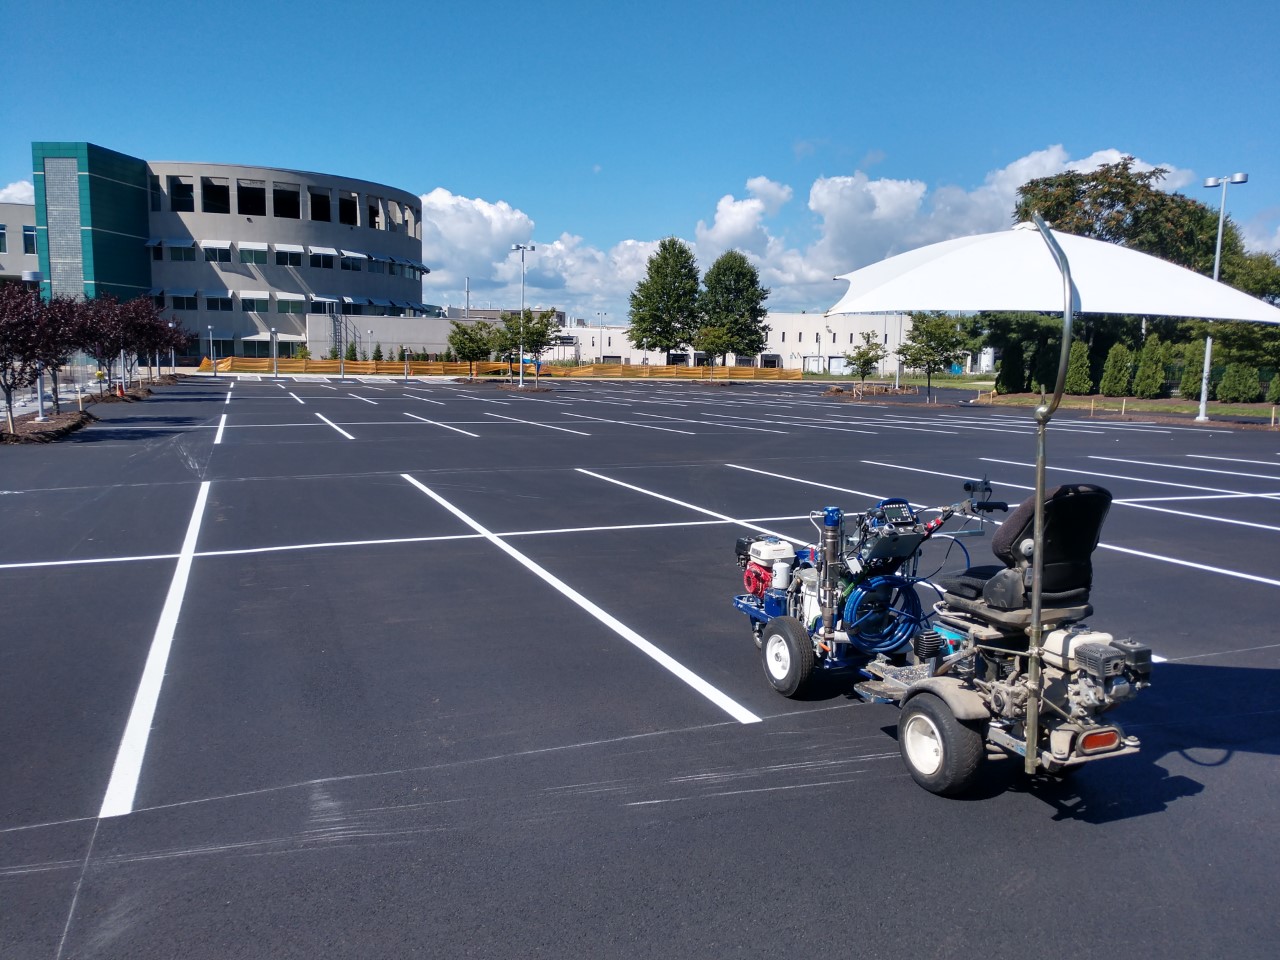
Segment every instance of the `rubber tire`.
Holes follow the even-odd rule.
[[[898,734],[900,753],[913,779],[926,790],[941,796],[955,796],[963,793],[973,785],[985,755],[985,738],[978,727],[958,720],[944,701],[933,694],[921,693],[912,698],[903,708],[899,717]]]
[[[787,616],[779,616],[768,622],[762,634],[761,661],[766,677],[777,692],[787,697],[799,696],[809,680],[815,664],[813,643],[803,626],[797,619]]]

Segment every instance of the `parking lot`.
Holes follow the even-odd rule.
[[[1009,761],[992,761],[975,798],[945,801],[916,787],[898,757],[892,706],[861,704],[839,683],[791,701],[769,689],[745,620],[728,602],[742,588],[732,544],[750,531],[809,537],[809,511],[831,504],[858,511],[889,495],[936,506],[963,498],[962,480],[988,475],[998,498],[1018,502],[1034,488],[1034,431],[1030,411],[922,402],[837,404],[813,384],[555,383],[540,393],[429,379],[189,378],[141,403],[98,406],[100,421],[56,445],[0,449],[0,592],[6,616],[0,688],[0,956],[6,958],[904,956],[1024,956],[1030,951],[1132,957],[1273,956],[1277,924],[1269,903],[1280,850],[1268,813],[1280,784],[1279,645],[1271,621],[1280,590],[1280,447],[1275,432],[1058,416],[1049,430],[1049,482],[1097,481],[1116,497],[1095,561],[1092,627],[1149,643],[1160,657],[1152,688],[1116,715],[1144,744],[1139,756],[1092,764],[1063,781],[1025,780]],[[967,540],[977,563],[990,556],[986,541]]]

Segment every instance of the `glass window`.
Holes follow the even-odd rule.
[[[273,215],[278,218],[301,219],[300,185],[291,183],[273,182]]]
[[[312,301],[311,305],[310,312],[317,314],[333,314],[337,313],[337,304],[330,301]]]
[[[151,259],[154,261],[159,261],[163,260],[163,248],[158,245],[151,247]]]
[[[253,216],[266,216],[266,200],[265,181],[238,179],[237,184],[237,211],[240,215]]]
[[[361,259],[353,257],[341,257],[341,269],[346,271],[361,272]]]
[[[23,225],[23,253],[29,255],[34,255],[37,253],[36,242],[36,226]]]
[[[334,265],[334,256],[327,254],[310,254],[310,266],[316,268],[333,269]]]
[[[7,238],[6,227],[4,224],[0,224],[0,253],[7,253]]]
[[[386,274],[386,265],[384,261],[370,260],[367,265],[369,274]]]
[[[310,217],[312,221],[332,222],[332,207],[329,189],[314,187],[308,187],[310,203]]]
[[[230,194],[229,181],[225,178],[201,177],[202,211],[206,213],[225,214],[230,214]]]
[[[797,342],[803,342],[803,333],[802,331],[797,333]]]
[[[152,302],[157,309],[165,309],[165,299],[163,295],[157,295],[152,297]]]
[[[370,197],[368,200],[367,208],[368,212],[367,226],[373,229],[381,229],[380,212],[380,199]]]
[[[194,262],[195,256],[193,247],[169,247],[170,261],[183,261]]]
[[[277,313],[282,314],[303,314],[307,313],[305,301],[297,301],[277,300]]]
[[[192,177],[169,176],[168,181],[170,201],[170,210],[174,212],[194,212],[194,189]]]
[[[285,266],[300,267],[302,264],[302,252],[276,251],[275,254],[275,261],[277,266]]]
[[[270,309],[270,305],[269,300],[265,299],[249,298],[241,297],[242,312],[261,313],[267,313]]]
[[[206,297],[206,309],[210,311],[216,311],[229,312],[233,309],[231,297]]]
[[[357,225],[358,207],[358,197],[352,193],[338,195],[338,209],[339,223],[347,225]]]
[[[242,248],[239,251],[239,261],[243,264],[260,264],[265,265],[267,261],[266,250],[250,250]]]
[[[786,336],[785,331],[782,331],[780,335],[780,342],[785,342],[786,338]]]
[[[231,254],[229,248],[204,248],[204,258],[206,262],[227,263],[231,263]]]
[[[193,296],[171,296],[172,304],[174,310],[198,310],[198,305],[197,298]]]

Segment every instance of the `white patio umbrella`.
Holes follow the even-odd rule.
[[[1056,262],[1033,223],[1022,223],[1009,230],[954,239],[918,248],[836,278],[849,282],[849,289],[826,314],[916,311],[1061,311],[1064,307],[1063,281]],[[1050,230],[1070,264],[1074,312],[1144,315],[1280,323],[1278,308],[1183,267],[1117,245]]]

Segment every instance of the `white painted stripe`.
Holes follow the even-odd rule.
[[[1189,458],[1203,459],[1214,461],[1223,461],[1237,463],[1243,463],[1261,465],[1272,467],[1277,466],[1277,463],[1270,461],[1262,461],[1204,455],[1187,454]]]
[[[625,425],[665,432],[669,432],[687,435],[697,435],[693,432],[681,430],[676,428],[672,428],[649,424],[642,424],[629,421],[613,420],[566,412],[564,416],[569,416],[598,422],[602,422],[620,425]]]
[[[401,474],[404,478],[460,520],[613,631],[735,719],[744,724],[760,722],[760,718],[678,662],[673,658],[506,542],[429,488],[408,474]]]
[[[1124,475],[1116,475],[1091,471],[1084,471],[1073,468],[1061,467],[1046,465],[1046,470],[1064,471],[1090,477],[1101,477],[1111,479],[1117,479],[1162,486],[1216,493],[1241,493],[1242,491],[1178,483]],[[1034,469],[1036,464],[989,458],[979,458],[983,461]]]
[[[523,424],[536,426],[559,431],[566,432],[582,436],[590,436],[590,434],[585,432],[538,422],[525,420],[508,416],[491,413],[485,413],[486,416]]]
[[[321,414],[317,412],[315,415],[322,421],[330,426],[346,438],[352,440],[356,439],[353,436],[329,420]]]
[[[293,392],[289,392],[289,396],[290,396],[296,401],[300,404],[305,405],[304,401]]]
[[[582,468],[576,468],[576,472],[599,479],[642,494],[671,503],[720,520],[730,522],[761,533],[774,536],[794,544],[805,545],[807,541],[801,538],[792,537],[741,519],[735,518],[701,507],[649,490]]]
[[[442,401],[440,401],[410,394],[403,394],[407,398],[438,405],[447,405]]]
[[[1089,459],[1137,465],[1144,465],[1160,468],[1207,473],[1237,477],[1264,479],[1280,481],[1280,476],[1272,475],[1265,475],[1236,471],[1220,470],[1204,467],[1188,466],[1146,461],[1089,455]]]
[[[868,435],[878,435],[878,431],[866,430],[800,422],[775,418],[731,416],[727,414],[717,414],[722,419],[746,420],[756,423],[768,423],[839,432],[849,432]]]
[[[1242,494],[1200,494],[1196,495],[1188,494],[1165,497],[1147,497],[1117,499],[1112,502],[1118,504],[1134,504],[1164,502],[1183,502],[1213,500],[1240,499],[1272,499],[1280,497],[1280,492],[1276,493]]]
[[[349,392],[349,396],[354,397],[354,398],[373,405],[377,405],[377,402]]]
[[[971,475],[961,475],[899,465],[875,461],[865,460],[861,462],[872,465],[941,477],[965,480],[971,480],[976,479]],[[1014,489],[1034,491],[1035,487],[1009,483],[1001,481],[991,480],[993,485],[1009,487]]]
[[[473,437],[479,437],[479,435],[465,430],[419,416],[411,413],[405,412],[405,416],[436,426]]]
[[[758,432],[764,432],[782,435],[786,435],[786,431],[776,430],[754,426],[724,423],[710,420],[696,420],[685,418],[680,418],[653,414],[641,411],[637,415],[677,422],[716,426]],[[715,413],[708,413],[707,416],[721,416]]]
[[[104,558],[92,558],[51,561],[40,561],[16,562],[0,564],[0,570],[86,565],[175,559],[178,554],[166,554],[162,555],[142,555]]]
[[[1112,501],[1115,503],[1126,506],[1207,521],[1242,526],[1276,532],[1280,532],[1280,526],[1271,525],[1230,518],[1217,515],[1206,515],[1130,501]]]
[[[173,642],[211,481],[203,481],[200,486],[176,567],[121,742],[100,812],[99,818],[122,816],[132,812],[137,786],[170,650]]]
[[[229,389],[224,402],[224,405],[229,405],[232,395]]]
[[[830,485],[819,482],[730,463],[724,465],[731,468],[813,487],[862,496],[878,501],[884,498],[882,494],[875,493]]]
[[[508,401],[502,401],[479,397],[459,391],[457,395],[470,399],[478,400],[483,402],[506,405],[510,402]]]
[[[215,445],[220,444],[222,440],[227,418],[227,414],[222,414],[218,425],[214,440]]]

